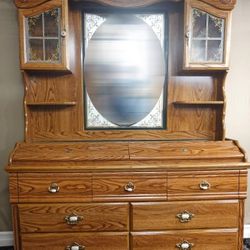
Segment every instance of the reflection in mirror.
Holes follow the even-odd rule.
[[[142,14],[138,15],[130,14],[114,14],[104,15],[84,14],[85,34],[85,54],[84,69],[85,89],[86,127],[90,129],[93,128],[164,128],[164,123],[163,113],[165,96],[164,91],[165,74],[164,41],[164,14]]]

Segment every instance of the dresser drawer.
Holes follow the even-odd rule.
[[[142,175],[137,174],[133,175],[114,175],[113,176],[107,175],[97,175],[93,177],[93,200],[100,201],[113,201],[122,200],[126,201],[141,200],[166,200],[167,196],[166,191],[166,177],[162,176],[146,175]]]
[[[187,231],[177,230],[179,231],[159,232],[145,232],[132,233],[132,240],[133,250],[171,250],[184,249],[191,250],[189,249],[206,250],[238,250],[238,241],[237,234],[236,230],[226,230],[222,231],[212,230],[202,230],[198,231],[192,230],[185,230]],[[188,249],[188,245],[194,246],[190,248]]]
[[[85,174],[78,174],[70,173],[66,174],[56,173],[55,174],[51,173],[46,174],[18,174],[18,182],[19,202],[57,202],[70,202],[91,201],[92,197],[92,179],[91,175]]]
[[[90,204],[19,204],[18,206],[21,232],[51,232],[91,231],[128,231],[129,207],[128,203],[118,203],[114,204],[110,203],[101,204],[95,203]]]
[[[226,199],[233,199],[239,197],[239,187],[238,183],[239,179],[239,172],[237,171],[225,172],[203,173],[202,172],[184,173],[180,174],[176,173],[170,173],[168,180],[168,196],[169,200],[182,200],[205,199],[211,199],[215,198]]]
[[[22,244],[22,250],[35,250],[33,249],[40,250],[74,250],[80,249],[93,250],[102,250],[106,249],[109,250],[129,250],[128,241],[128,233],[57,233],[59,234],[53,233],[47,234],[45,233],[41,234],[35,233],[30,234],[21,234]],[[78,245],[82,246],[82,248],[76,246]]]
[[[144,203],[145,202],[136,203],[132,203],[132,215],[133,221],[132,230],[136,231],[147,230],[156,230],[179,229],[195,229],[218,228],[238,228],[239,204],[239,200],[226,200],[224,201],[217,201],[175,202],[170,203],[166,202]]]

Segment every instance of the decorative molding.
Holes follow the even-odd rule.
[[[11,231],[7,231],[3,232],[0,232],[0,247],[11,246],[13,246],[14,240],[13,232]]]
[[[250,224],[245,224],[244,227],[244,239],[250,239]]]
[[[106,5],[114,7],[130,8],[137,7],[143,7],[151,5],[162,2],[181,2],[184,0],[88,0],[88,2],[91,2]],[[71,0],[74,2],[82,2],[85,0]]]

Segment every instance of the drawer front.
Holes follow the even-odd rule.
[[[40,234],[36,233],[34,234],[21,234],[22,244],[22,249],[25,250],[35,250],[33,249],[40,250],[64,250],[66,249],[71,250],[75,249],[98,250],[102,250],[106,249],[111,250],[129,250],[128,241],[128,233],[66,233],[68,234],[63,233],[57,234],[53,233],[47,234],[46,233]],[[78,247],[77,249],[77,245],[83,246],[82,248]]]
[[[112,177],[104,175],[105,176],[99,176],[93,177],[93,200],[100,201],[112,201],[123,200],[127,201],[140,200],[166,200],[167,196],[166,187],[166,178],[162,177],[148,176],[130,175],[122,176],[112,176]]]
[[[21,232],[51,232],[91,231],[128,231],[129,207],[128,203],[106,204],[91,203],[93,204],[22,204],[18,205],[20,222],[20,226]]]
[[[176,175],[170,175],[168,179],[168,194],[169,200],[180,200],[203,199],[214,199],[212,198],[231,199],[238,198],[239,194],[238,189],[239,189],[238,180],[239,179],[238,174],[238,170],[237,173],[227,174],[222,173],[214,174],[200,174],[200,173]]]
[[[133,250],[172,250],[183,249],[212,250],[234,250],[238,249],[238,245],[237,232],[233,231],[221,231],[203,230],[201,231],[178,231],[162,232],[132,233],[132,240]],[[190,244],[191,248],[187,248]]]
[[[71,174],[73,173],[65,174],[56,173],[54,174],[19,174],[18,179],[19,202],[57,202],[72,202],[87,201],[91,201],[92,197],[92,188],[91,184],[92,180],[91,175],[83,174]]]
[[[132,227],[134,231],[149,230],[185,229],[195,229],[218,228],[238,228],[239,202],[236,200],[230,200],[228,201],[219,201],[175,202],[169,203],[165,202],[149,203],[132,203],[132,211],[133,223]]]

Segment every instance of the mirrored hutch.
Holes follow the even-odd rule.
[[[244,151],[235,140],[225,139],[225,115],[226,99],[224,86],[229,64],[231,17],[236,0],[39,0],[14,0],[18,11],[20,38],[20,67],[22,71],[25,91],[24,102],[25,130],[25,141],[17,143],[10,156],[8,167],[10,198],[12,210],[16,250],[179,250],[242,250],[244,203],[246,196],[248,163]]]

